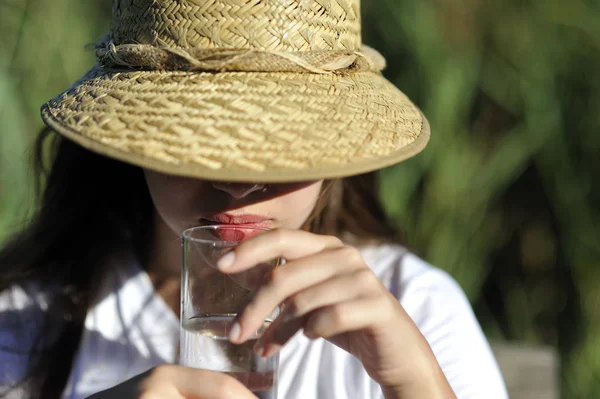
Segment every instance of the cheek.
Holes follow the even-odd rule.
[[[193,199],[198,188],[198,184],[193,182],[188,179],[164,175],[153,172],[147,171],[145,173],[147,183],[156,211],[167,224],[175,231],[179,231],[187,227],[185,226],[180,226],[180,221],[189,219],[189,215],[192,211]]]
[[[282,212],[285,212],[286,216],[285,218],[288,222],[286,227],[293,228],[300,228],[311,214],[317,203],[320,193],[321,193],[322,181],[313,184],[296,192],[289,194],[282,203]]]

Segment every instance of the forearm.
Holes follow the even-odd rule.
[[[385,387],[381,386],[385,399],[457,399],[453,391],[445,376],[432,352],[430,355],[423,359],[420,367],[415,367],[413,376],[404,377],[402,382],[398,384]]]
[[[412,384],[408,384],[401,387],[394,387],[382,388],[385,399],[457,399],[451,387],[443,375],[441,377],[431,380],[422,380],[416,381]]]

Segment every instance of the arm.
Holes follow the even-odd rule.
[[[257,343],[257,351],[264,357],[275,353],[300,329],[310,339],[324,338],[355,356],[362,364],[369,376],[380,385],[389,399],[455,399],[454,394],[427,341],[399,302],[368,267],[357,250],[346,246],[338,239],[295,230],[278,230],[261,235],[243,243],[219,262],[220,269],[227,273],[235,274],[276,257],[284,257],[287,261],[285,266],[274,269],[270,277],[235,320],[235,333],[229,338],[236,343],[244,342],[278,304],[285,303],[284,310]]]
[[[473,312],[469,302],[459,285],[446,273],[434,268],[413,255],[407,255],[402,266],[405,274],[403,286],[399,290],[402,304],[427,341],[450,385],[459,399],[475,399],[483,397],[491,399],[507,399],[508,395],[498,366],[489,345]]]
[[[111,399],[115,398],[126,399],[150,399],[155,398],[168,399],[257,399],[246,387],[230,376],[222,373],[173,365],[161,365],[107,390],[94,394],[86,399]]]

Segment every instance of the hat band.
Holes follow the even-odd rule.
[[[386,64],[385,58],[374,49],[363,45],[362,51],[325,50],[298,52],[275,51],[246,49],[187,49],[168,47],[161,47],[145,44],[116,44],[110,40],[99,42],[96,46],[96,55],[99,62],[104,68],[127,68],[159,70],[195,71],[218,72],[298,72],[324,74],[329,73],[343,73],[373,71],[380,71],[384,69]]]

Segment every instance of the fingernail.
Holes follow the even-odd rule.
[[[220,259],[217,263],[217,267],[220,269],[226,269],[232,266],[235,260],[235,253],[234,251],[230,251]]]
[[[241,335],[241,327],[239,323],[240,322],[236,322],[231,326],[228,337],[231,342],[233,342],[238,341]]]
[[[262,357],[265,351],[265,349],[261,342],[257,342],[254,347],[253,349],[256,354],[261,357]]]
[[[277,352],[278,348],[276,345],[271,344],[267,344],[263,349],[261,355],[259,356],[266,358],[266,357],[270,357],[274,355]]]

